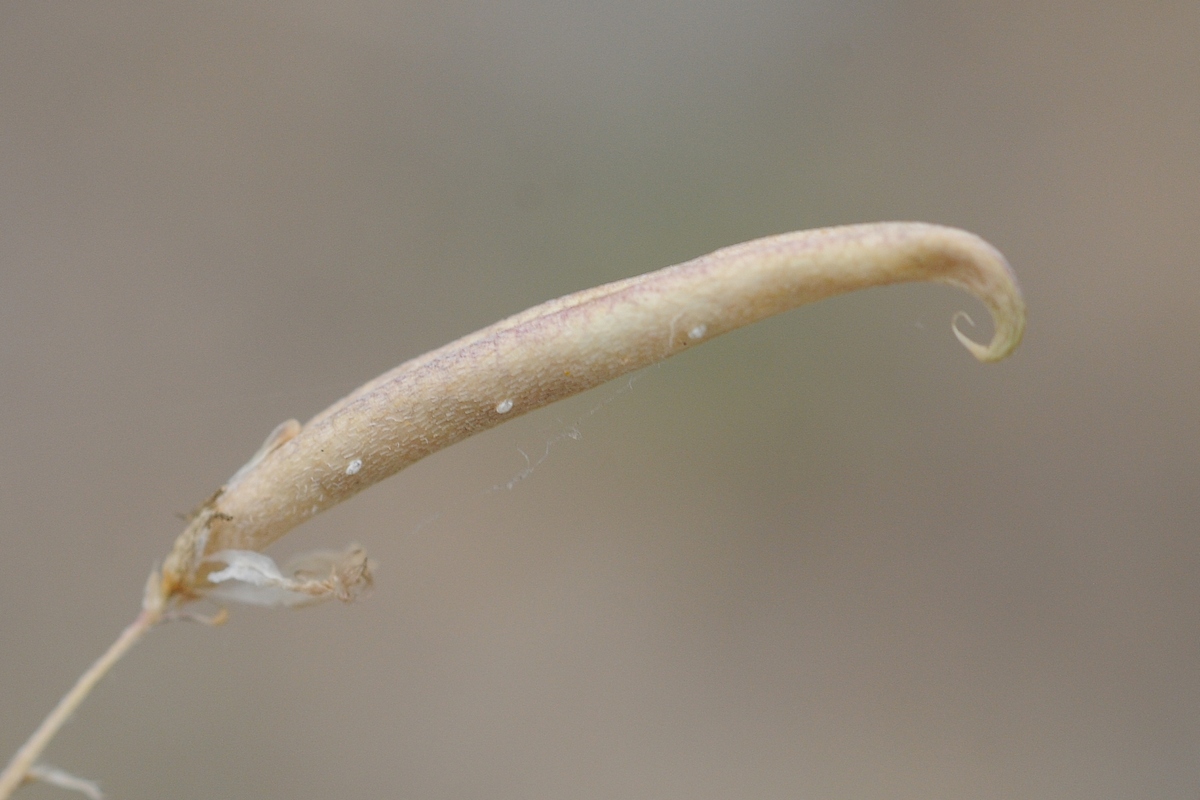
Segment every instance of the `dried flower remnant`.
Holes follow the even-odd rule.
[[[735,245],[679,265],[580,292],[542,304],[405,363],[367,383],[302,425],[293,419],[279,425],[250,460],[195,513],[159,571],[149,578],[141,615],[61,702],[0,776],[0,800],[28,777],[41,750],[98,679],[144,632],[161,620],[184,615],[180,607],[195,599],[293,607],[331,599],[351,600],[371,585],[371,564],[361,546],[300,556],[280,569],[262,550],[297,525],[430,454],[488,428],[666,358],[700,342],[801,305],[857,289],[911,281],[939,282],[966,290],[983,302],[993,317],[994,333],[987,345],[971,341],[954,325],[954,334],[981,362],[1003,359],[1019,344],[1025,324],[1025,307],[1017,283],[1003,256],[979,237],[961,230],[921,223],[879,223],[794,232]]]

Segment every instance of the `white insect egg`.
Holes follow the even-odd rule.
[[[355,475],[360,471],[363,465],[363,461],[360,459],[355,459],[349,463],[345,470],[345,475]]]
[[[688,334],[689,338],[694,340],[703,338],[707,331],[707,325],[702,323],[696,325],[689,330]]]
[[[502,414],[509,412],[513,407],[513,401],[510,399],[505,399],[496,406],[496,412]]]

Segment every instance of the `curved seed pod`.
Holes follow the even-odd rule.
[[[1008,355],[1020,342],[1026,311],[1016,280],[1002,255],[979,237],[960,230],[921,223],[876,223],[795,232],[739,244],[669,268],[572,294],[537,306],[403,364],[360,387],[300,427],[294,420],[279,426],[259,452],[209,501],[179,540],[164,569],[164,592],[191,595],[209,586],[199,564],[216,554],[217,567],[234,563],[238,551],[259,551],[300,523],[436,451],[500,423],[651,364],[718,335],[811,302],[853,290],[901,282],[933,281],[963,288],[985,304],[993,317],[994,335],[987,345],[972,342],[955,327],[954,333],[979,361],[996,361]],[[366,573],[365,556],[355,549],[356,566]],[[240,572],[257,574],[249,561]]]

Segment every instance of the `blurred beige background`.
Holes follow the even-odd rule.
[[[287,613],[238,609],[222,630],[179,624],[154,633],[98,690],[52,747],[48,761],[102,782],[112,798],[1196,798],[1200,793],[1200,543],[1197,538],[1200,136],[1200,3],[868,2],[362,2],[9,4],[0,17],[0,316],[0,748],[5,758],[136,611],[144,576],[182,527],[177,519],[232,473],[281,419],[309,416],[365,379],[475,328],[565,292],[668,265],[744,239],[805,227],[883,219],[922,219],[973,229],[1006,251],[1026,290],[1032,317],[1023,349],[995,368],[976,365],[949,334],[953,311],[981,309],[952,290],[910,286],[842,298],[768,322],[440,453],[281,541],[275,554],[360,540],[380,562],[377,592],[361,605]],[[23,798],[63,797],[35,786]]]

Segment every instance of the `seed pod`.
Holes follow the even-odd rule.
[[[651,364],[727,332],[799,306],[856,289],[913,281],[933,281],[963,288],[984,303],[993,316],[994,334],[988,345],[975,343],[954,327],[955,336],[981,361],[999,361],[1017,346],[1024,330],[1025,308],[1016,280],[1002,255],[979,237],[960,230],[921,223],[876,223],[795,232],[738,244],[672,267],[575,293],[540,305],[402,364],[364,385],[300,427],[294,420],[279,426],[256,455],[198,512],[164,566],[164,592],[192,596],[211,590],[210,573],[219,581],[239,576],[270,583],[273,592],[291,579],[247,556],[239,563],[237,553],[257,553],[300,523],[428,455],[493,426]],[[352,550],[349,564],[331,566],[331,587],[339,573],[370,576],[362,549]],[[314,576],[305,574],[300,580],[311,598]],[[338,585],[341,596],[354,593]]]

